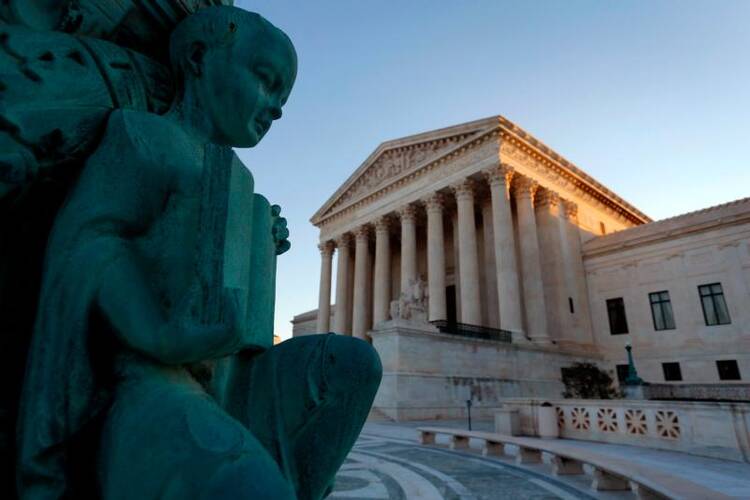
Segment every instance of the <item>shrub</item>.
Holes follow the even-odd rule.
[[[611,375],[592,363],[578,362],[569,367],[565,367],[561,369],[562,375],[562,381],[565,387],[563,394],[563,398],[586,399],[614,399],[623,397],[614,385]]]

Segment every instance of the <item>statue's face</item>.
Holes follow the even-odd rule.
[[[270,28],[258,34],[250,34],[229,48],[212,50],[207,53],[204,61],[201,87],[204,95],[202,100],[214,127],[213,142],[238,147],[252,147],[259,143],[271,126],[272,121],[281,117],[281,110],[289,95],[296,77],[297,63],[296,54],[288,38],[275,28]]]

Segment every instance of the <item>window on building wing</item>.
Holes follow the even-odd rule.
[[[610,332],[613,335],[624,334],[628,334],[628,328],[625,310],[625,307],[623,298],[613,298],[606,301],[609,320]]]
[[[731,320],[724,296],[721,283],[715,283],[698,286],[701,301],[705,323],[708,326],[730,324]]]
[[[655,330],[664,330],[675,329],[675,325],[672,307],[670,297],[668,291],[661,291],[648,294],[651,308],[653,322]]]
[[[717,360],[716,362],[720,380],[741,380],[741,377],[737,361],[735,360]]]
[[[676,362],[668,362],[666,363],[662,363],[663,372],[665,381],[682,381],[682,377],[681,372],[680,363]]]

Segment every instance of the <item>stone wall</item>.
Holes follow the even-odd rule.
[[[489,418],[500,405],[503,398],[525,396],[559,398],[563,390],[560,368],[585,359],[583,357],[557,352],[554,347],[543,347],[461,337],[450,334],[437,333],[430,325],[390,321],[370,333],[383,363],[383,379],[374,404],[375,408],[392,419],[403,420],[463,418],[466,412],[466,400],[472,399],[472,416]]]
[[[653,384],[642,386],[645,399],[654,400],[692,400],[707,401],[711,400],[716,401],[732,401],[745,402],[750,401],[750,384],[745,383],[701,384],[666,384]]]
[[[626,363],[625,343],[631,343],[639,375],[647,382],[666,383],[661,363],[680,363],[683,383],[720,383],[716,360],[735,360],[745,384],[750,376],[750,285],[750,198],[672,218],[644,225],[592,240],[584,245],[584,260],[590,297],[591,315],[596,346],[612,365]],[[721,283],[731,323],[711,326],[706,325],[698,289],[699,285]],[[652,317],[649,293],[668,291],[676,328],[656,331]],[[606,300],[623,297],[629,333],[617,335],[610,334]],[[727,384],[744,383],[740,381],[720,381]]]
[[[623,444],[677,451],[698,455],[750,463],[750,403],[688,402],[654,401],[546,399],[556,408],[560,436],[565,438]],[[504,399],[503,408],[519,409],[522,435],[538,436],[539,423],[538,410],[544,399]]]

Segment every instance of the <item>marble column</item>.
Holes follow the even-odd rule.
[[[520,176],[514,184],[514,195],[516,199],[521,267],[521,277],[523,285],[523,292],[526,317],[527,333],[531,340],[540,343],[551,343],[547,332],[546,311],[540,261],[540,257],[534,206],[534,196],[538,187],[537,183],[528,177]]]
[[[368,277],[368,273],[370,265],[369,252],[369,226],[362,226],[355,231],[355,267],[353,295],[352,335],[363,340],[367,339],[366,333],[368,329],[368,294],[369,288]]]
[[[343,235],[336,240],[336,245],[338,254],[337,260],[336,299],[334,318],[334,332],[341,334],[350,334],[347,327],[348,313],[350,305],[348,289],[350,268],[349,270],[350,254],[349,246],[351,239],[349,233]]]
[[[560,220],[560,199],[556,193],[547,189],[540,189],[536,195],[535,204],[541,267],[547,317],[547,327],[549,336],[557,341],[570,334],[572,327],[568,304],[568,291],[564,274],[566,265],[564,258],[565,251],[562,236]]]
[[[381,322],[388,320],[389,314],[389,307],[391,295],[391,263],[389,231],[390,221],[387,217],[380,217],[375,224],[375,234],[376,238],[375,249],[374,280],[373,315],[373,326],[377,326]]]
[[[401,279],[400,288],[402,293],[409,289],[409,282],[417,278],[417,254],[416,231],[416,213],[415,208],[411,205],[407,205],[398,211],[401,224]]]
[[[514,337],[522,337],[523,323],[522,319],[521,296],[517,264],[515,239],[510,201],[510,185],[513,174],[512,168],[502,165],[485,172],[490,187],[492,208],[492,224],[494,236],[494,246],[498,293],[498,303],[500,314],[500,328],[514,332]]]
[[[332,259],[334,248],[332,242],[329,241],[319,244],[321,256],[321,264],[317,326],[316,332],[321,333],[327,333],[330,329],[330,307],[331,291],[332,269]]]
[[[482,325],[481,312],[479,278],[476,224],[474,206],[474,187],[472,182],[468,179],[453,186],[457,202],[459,255],[460,265],[461,302],[462,308],[460,322],[473,325]]]
[[[427,215],[427,250],[428,272],[428,321],[447,320],[446,298],[445,249],[443,217],[443,198],[438,192],[424,199]]]
[[[455,315],[455,321],[459,322],[462,316],[461,293],[461,282],[459,278],[461,274],[459,252],[458,214],[452,210],[451,217],[452,249],[453,255],[453,272],[454,298],[456,306]]]
[[[578,209],[576,204],[564,199],[561,203],[561,220],[564,245],[565,275],[570,296],[573,300],[572,325],[574,329],[574,340],[581,343],[591,343],[593,339],[589,312],[588,291],[581,247],[580,233],[577,216]]]

